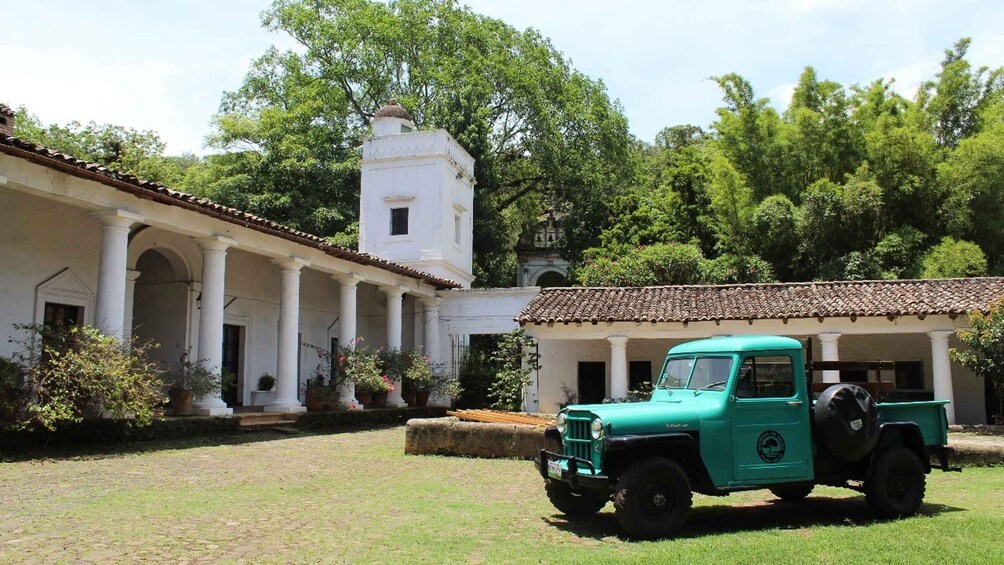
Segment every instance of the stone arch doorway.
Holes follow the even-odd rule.
[[[546,271],[538,276],[535,282],[534,286],[538,286],[542,288],[555,287],[564,287],[568,286],[568,282],[565,276],[560,271]]]
[[[165,247],[149,248],[140,254],[134,266],[139,273],[135,283],[133,310],[133,333],[141,341],[149,340],[159,344],[159,348],[152,351],[150,357],[165,369],[175,369],[182,354],[190,345],[191,310],[192,296],[190,277],[186,263],[176,251]]]

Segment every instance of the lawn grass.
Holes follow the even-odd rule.
[[[1004,468],[973,468],[961,474],[930,474],[926,502],[919,517],[887,522],[873,520],[862,497],[850,491],[820,487],[804,504],[781,504],[768,493],[752,492],[721,498],[696,497],[690,520],[679,539],[636,543],[620,538],[611,505],[591,520],[570,524],[549,505],[531,462],[403,455],[404,428],[395,427],[351,433],[289,437],[258,435],[214,444],[203,441],[159,443],[141,451],[0,462],[0,562],[182,562],[186,561],[427,563],[482,562],[606,563],[610,562],[745,563],[870,563],[927,562],[1004,563]]]

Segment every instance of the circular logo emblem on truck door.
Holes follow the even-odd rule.
[[[760,458],[767,463],[775,463],[779,461],[783,458],[785,451],[785,444],[781,435],[773,430],[767,430],[760,435],[757,441],[757,451]]]

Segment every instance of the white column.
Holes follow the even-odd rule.
[[[354,348],[357,336],[357,290],[358,284],[361,280],[360,276],[354,273],[333,276],[339,283],[339,347]],[[348,408],[359,407],[355,398],[355,389],[354,382],[349,381],[344,384],[342,388],[340,400],[343,405]]]
[[[123,325],[125,317],[128,240],[130,227],[133,223],[143,221],[143,217],[121,210],[106,210],[93,214],[102,222],[102,233],[96,302],[95,323],[101,333],[122,340],[125,334]]]
[[[278,331],[276,394],[271,403],[265,407],[264,412],[283,413],[298,413],[306,411],[306,407],[302,405],[298,397],[297,382],[298,357],[300,348],[299,339],[299,311],[300,279],[301,269],[310,264],[305,260],[295,257],[274,261],[281,269],[279,326]]]
[[[819,342],[820,341],[822,361],[839,361],[838,340],[842,334],[835,332],[818,333]],[[826,370],[822,372],[823,383],[840,383],[840,371]]]
[[[955,332],[952,330],[937,330],[927,333],[931,339],[934,400],[948,400],[949,404],[945,406],[948,423],[955,424],[954,394],[950,360],[949,355],[949,337]]]
[[[610,395],[611,399],[622,399],[627,397],[628,389],[628,364],[626,352],[626,347],[628,340],[627,336],[619,335],[614,335],[607,338],[611,345]]]
[[[202,251],[203,259],[198,346],[198,361],[218,375],[222,369],[222,350],[225,298],[225,286],[226,252],[229,247],[237,243],[233,240],[218,236],[212,236],[196,240]],[[193,413],[198,415],[215,416],[233,414],[221,397],[222,390],[218,390],[198,398],[193,403]]]
[[[440,310],[442,299],[437,297],[422,297],[421,302],[424,310],[423,314],[424,326],[424,352],[430,357],[430,361],[440,370],[453,370],[449,367],[442,367],[441,364],[443,359],[441,347]],[[449,405],[451,399],[435,395],[429,399],[431,405]]]
[[[441,362],[442,356],[440,334],[440,311],[441,299],[437,297],[424,297],[420,299],[424,309],[424,350],[433,362]]]
[[[402,344],[402,331],[403,315],[402,302],[405,289],[400,287],[382,287],[383,292],[386,296],[387,304],[387,351],[401,350]],[[387,405],[391,407],[405,407],[406,405],[402,397],[401,382],[397,382],[393,391],[388,394]]]
[[[126,287],[125,310],[123,325],[123,334],[127,344],[131,343],[131,339],[133,335],[133,318],[135,294],[135,289],[136,281],[142,273],[136,270],[127,269],[126,276]]]

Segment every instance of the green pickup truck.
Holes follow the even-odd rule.
[[[561,453],[542,450],[536,463],[553,506],[570,518],[594,515],[612,499],[619,524],[630,537],[646,539],[671,536],[684,524],[692,502],[692,492],[721,497],[735,491],[766,489],[787,502],[804,499],[817,484],[851,488],[863,492],[875,515],[888,518],[910,516],[918,510],[925,492],[925,475],[931,471],[933,456],[944,470],[948,471],[946,401],[875,403],[867,391],[852,384],[833,384],[813,399],[806,373],[803,346],[798,340],[771,335],[704,339],[678,345],[669,351],[648,402],[568,406],[544,435],[561,443]]]

